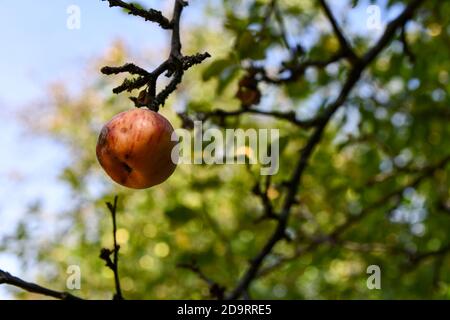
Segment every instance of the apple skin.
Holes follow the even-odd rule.
[[[171,141],[171,136],[174,130],[169,121],[160,114],[144,108],[138,108],[119,113],[104,125],[99,136],[96,148],[97,159],[104,170],[118,184],[131,188],[140,189],[148,188],[164,182],[174,172],[176,165],[171,158],[171,152],[177,141]]]

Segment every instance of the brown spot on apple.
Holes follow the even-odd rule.
[[[107,126],[104,126],[102,129],[100,134],[99,137],[97,145],[104,146],[106,142],[106,140],[108,133],[109,130]]]

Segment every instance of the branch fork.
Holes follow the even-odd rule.
[[[102,73],[108,75],[122,73],[126,73],[139,76],[132,79],[125,79],[122,84],[113,89],[113,93],[118,94],[125,91],[131,92],[132,90],[144,88],[137,97],[130,97],[136,107],[148,107],[149,109],[157,112],[160,106],[163,106],[169,95],[175,91],[179,83],[181,83],[184,72],[193,66],[201,63],[206,59],[210,57],[209,53],[200,53],[190,56],[184,56],[181,51],[182,46],[180,36],[180,25],[181,15],[184,7],[188,6],[188,2],[183,0],[174,0],[174,7],[172,19],[170,21],[158,11],[153,9],[145,10],[139,8],[132,4],[119,0],[103,0],[109,2],[110,7],[121,7],[129,11],[129,14],[142,17],[146,20],[158,23],[164,29],[172,30],[171,47],[169,57],[151,72],[130,63],[117,67],[112,67],[106,66],[101,69]],[[171,78],[168,85],[157,94],[156,87],[159,76],[164,73],[166,77]]]

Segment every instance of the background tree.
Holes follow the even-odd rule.
[[[117,240],[120,246],[120,280],[124,298],[448,298],[450,294],[448,267],[449,237],[449,110],[449,30],[450,3],[443,1],[388,1],[385,13],[393,16],[379,35],[359,34],[337,17],[326,1],[235,1],[211,2],[205,10],[205,23],[215,21],[214,27],[183,31],[183,52],[209,51],[212,59],[188,71],[161,111],[177,127],[189,127],[194,119],[204,120],[210,128],[279,128],[281,133],[280,171],[273,177],[260,177],[258,166],[204,165],[180,165],[173,176],[161,186],[143,191],[135,191],[117,187],[106,178],[95,159],[95,143],[102,124],[118,112],[131,108],[127,95],[112,95],[110,90],[119,84],[117,77],[99,76],[99,66],[122,66],[130,59],[122,43],[115,43],[109,55],[96,62],[95,73],[80,95],[70,96],[62,85],[52,87],[51,107],[29,110],[37,130],[70,146],[74,160],[60,175],[71,186],[75,203],[61,217],[57,232],[44,244],[36,243],[29,229],[30,221],[39,221],[39,210],[35,210],[17,230],[16,241],[35,255],[36,261],[45,271],[38,283],[65,285],[67,265],[80,265],[83,275],[80,297],[110,298],[113,290],[113,275],[98,257],[100,248],[112,248],[111,225],[104,203],[119,195]],[[382,290],[368,290],[366,268],[374,263],[382,269]],[[350,1],[356,10],[368,7],[366,2]],[[9,237],[4,246],[11,249]],[[136,65],[149,65],[148,60]]]

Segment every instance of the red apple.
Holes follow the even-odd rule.
[[[176,165],[171,158],[171,152],[177,141],[171,141],[171,136],[174,130],[169,121],[158,113],[142,108],[136,108],[116,115],[103,127],[98,139],[96,150],[97,159],[108,175],[116,182],[129,188],[144,189],[162,183],[174,172]]]

